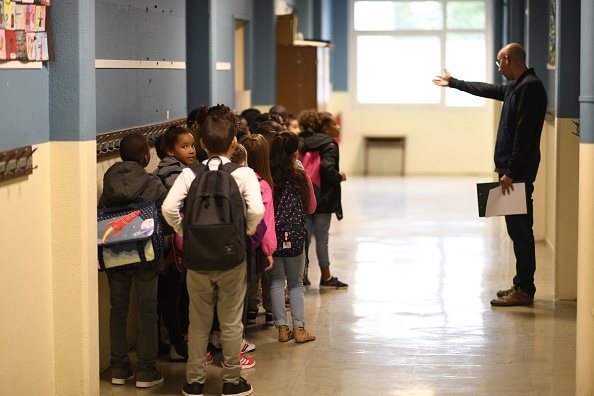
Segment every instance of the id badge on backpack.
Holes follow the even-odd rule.
[[[159,260],[163,252],[163,233],[162,226],[155,203],[151,201],[132,203],[128,205],[103,209],[98,210],[97,224],[98,258],[99,270],[103,271],[107,269],[131,266],[145,265],[150,267]]]

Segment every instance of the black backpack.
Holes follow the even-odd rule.
[[[234,163],[220,164],[218,170],[210,171],[208,165],[214,157],[205,164],[196,164],[189,167],[195,172],[196,176],[190,187],[184,206],[183,262],[186,268],[193,270],[207,271],[231,269],[244,261],[246,253],[246,243],[247,239],[245,221],[244,204],[237,184],[231,173],[241,166]]]
[[[273,256],[280,257],[294,257],[298,256],[303,252],[305,241],[306,232],[305,223],[305,214],[303,200],[297,191],[290,186],[289,182],[286,182],[283,188],[279,204],[275,209],[275,228],[277,239],[277,248]]]

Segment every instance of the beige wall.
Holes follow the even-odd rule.
[[[336,115],[340,113],[342,118],[341,146],[341,169],[348,174],[358,175],[363,173],[363,136],[406,136],[406,175],[460,175],[477,174],[491,176],[493,169],[493,153],[494,143],[492,125],[493,106],[491,102],[486,109],[438,109],[430,110],[405,106],[392,110],[363,110],[353,107],[351,94],[343,92],[334,92],[331,96],[329,111]],[[398,154],[394,151],[386,149],[383,155],[390,157]],[[374,155],[382,155],[382,151],[374,150]]]
[[[553,241],[555,269],[555,298],[573,300],[577,298],[577,257],[578,223],[579,171],[579,138],[570,132],[577,130],[570,119],[556,119],[554,134],[556,147],[554,168],[555,172],[554,183],[554,237]]]
[[[37,150],[33,155],[33,163],[39,167],[30,176],[0,183],[0,221],[3,234],[0,240],[0,316],[2,323],[2,333],[0,337],[0,349],[2,353],[0,360],[0,394],[39,394],[41,390],[52,394],[55,385],[54,370],[54,349],[53,345],[54,323],[52,314],[53,298],[53,282],[51,252],[50,189],[50,144],[35,146]],[[30,373],[36,373],[33,382]]]
[[[32,175],[0,184],[0,218],[5,232],[0,241],[0,289],[2,328],[0,370],[0,395],[42,394],[47,395],[98,395],[98,375],[96,267],[96,227],[93,203],[95,196],[90,193],[95,182],[95,142],[54,142],[35,146],[37,150],[33,156],[34,165],[38,167]]]

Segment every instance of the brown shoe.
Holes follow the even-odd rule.
[[[303,327],[297,327],[299,328],[294,328],[294,332],[295,340],[296,343],[303,343],[315,340],[316,336],[310,332],[306,331]]]
[[[518,289],[519,288],[515,285],[512,285],[511,288],[505,290],[501,290],[497,291],[496,295],[500,298],[506,296],[510,294],[514,291]]]
[[[507,295],[496,299],[491,300],[491,306],[503,306],[505,307],[510,306],[518,306],[533,305],[533,297],[524,291],[519,288],[517,288]]]
[[[288,342],[289,340],[294,338],[294,333],[289,327],[289,326],[284,325],[286,326],[280,326],[278,329],[279,335],[279,339],[278,337],[279,342]]]

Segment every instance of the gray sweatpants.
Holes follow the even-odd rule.
[[[243,335],[242,315],[247,286],[247,264],[245,260],[237,267],[224,271],[200,271],[188,270],[186,281],[190,301],[189,308],[189,317],[188,344],[189,356],[187,364],[186,377],[187,383],[199,382],[203,384],[206,380],[206,357],[210,331],[212,327],[215,305],[220,323],[222,352],[223,356],[221,378],[223,383],[230,383],[237,384],[241,373],[241,365],[239,357]]]

